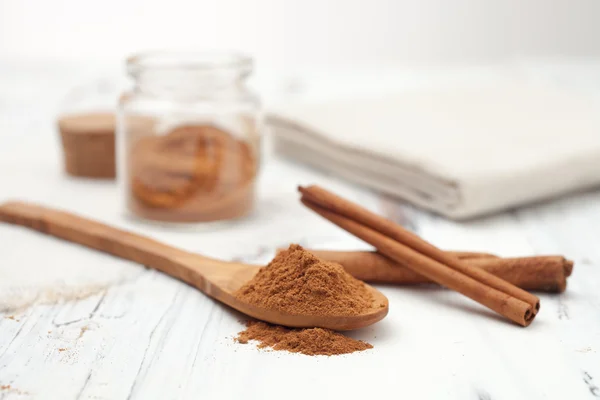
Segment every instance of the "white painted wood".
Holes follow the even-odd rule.
[[[53,93],[45,92],[15,112],[0,90],[0,120],[4,126],[19,129],[0,136],[0,201],[19,197],[67,209],[188,249],[216,257],[266,263],[276,248],[295,241],[313,247],[348,249],[369,247],[301,207],[294,186],[313,182],[323,184],[395,219],[444,248],[491,251],[504,255],[563,253],[577,262],[566,293],[559,295],[541,295],[542,309],[534,324],[525,329],[512,325],[458,294],[434,287],[406,288],[379,286],[390,299],[390,315],[380,323],[350,335],[373,343],[373,350],[337,357],[311,357],[280,352],[259,351],[252,345],[237,345],[232,339],[241,329],[243,316],[210,300],[197,291],[156,271],[13,226],[0,225],[0,399],[235,399],[328,398],[585,399],[600,396],[600,191],[589,192],[466,223],[455,223],[392,200],[382,198],[310,170],[270,158],[262,174],[259,208],[251,218],[231,226],[188,229],[171,231],[127,219],[121,214],[115,184],[73,180],[62,176],[53,128]]]

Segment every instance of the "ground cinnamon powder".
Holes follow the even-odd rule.
[[[299,315],[346,316],[361,314],[372,306],[374,298],[363,282],[352,277],[339,264],[323,261],[294,243],[286,250],[280,252],[267,266],[262,268],[250,281],[236,292],[236,297],[242,300],[262,307]],[[251,339],[259,342],[258,348],[270,347],[276,350],[282,350],[309,355],[333,355],[350,353],[373,348],[370,344],[347,337],[331,330],[319,328],[291,329],[258,321],[249,321],[247,325],[247,329],[240,333],[236,339],[239,343],[246,343]]]
[[[354,278],[345,271],[341,265],[321,260],[297,244],[293,244],[286,250],[281,252],[265,267],[258,272],[255,277],[237,291],[236,296],[241,300],[262,307],[299,315],[344,316],[360,314],[371,308],[374,298],[363,282]]]
[[[258,321],[249,321],[247,324],[247,329],[239,333],[236,339],[239,343],[245,344],[252,340],[259,341],[258,348],[271,348],[275,350],[287,351],[295,353],[301,353],[307,355],[337,355],[366,350],[372,348],[373,346],[365,342],[353,339],[336,332],[326,329],[319,328],[301,329],[291,329],[281,326],[273,325]]]

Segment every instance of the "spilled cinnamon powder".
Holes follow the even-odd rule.
[[[281,252],[265,267],[261,268],[254,278],[247,283],[236,292],[236,298],[261,307],[285,312],[297,315],[348,316],[360,314],[370,309],[374,300],[372,294],[363,282],[354,278],[345,271],[341,265],[323,261],[296,244],[292,244],[287,250]]]
[[[244,344],[251,340],[259,341],[258,348],[271,348],[277,351],[286,351],[308,355],[337,355],[351,353],[366,350],[372,348],[373,346],[365,342],[353,339],[336,332],[326,329],[319,328],[299,329],[291,329],[281,326],[273,325],[258,321],[251,321],[247,322],[247,329],[239,333],[235,341]]]

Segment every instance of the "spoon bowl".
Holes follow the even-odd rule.
[[[375,288],[366,285],[373,295],[372,307],[362,313],[354,315],[336,315],[330,316],[295,314],[260,307],[238,299],[235,295],[236,291],[255,276],[260,267],[236,262],[227,262],[188,252],[165,244],[146,237],[128,232],[85,218],[69,213],[37,205],[20,202],[8,202],[0,205],[0,221],[22,226],[119,257],[130,260],[160,271],[185,282],[195,287],[207,295],[251,317],[271,323],[291,327],[318,327],[336,330],[349,330],[358,329],[375,323],[387,315],[389,306],[387,298]]]

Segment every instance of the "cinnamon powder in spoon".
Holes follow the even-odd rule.
[[[354,278],[345,271],[341,265],[321,260],[297,244],[293,244],[286,250],[279,253],[267,266],[262,268],[253,278],[236,292],[236,298],[264,308],[277,310],[299,315],[342,316],[357,315],[369,309],[374,301],[372,294],[367,289],[364,283]],[[241,343],[247,343],[250,339],[259,341],[259,348],[270,347],[276,350],[283,350],[310,355],[327,355],[344,354],[373,348],[370,344],[352,339],[328,329],[317,328],[293,329],[251,320],[247,325],[247,329],[239,334],[236,340]]]
[[[281,252],[265,267],[261,268],[254,278],[247,283],[236,292],[236,297],[243,301],[265,308],[277,310],[299,315],[340,316],[348,316],[361,314],[370,308],[373,302],[373,296],[362,281],[357,280],[346,272],[342,266],[336,263],[323,261],[304,249],[299,245],[293,244],[286,250]]]

